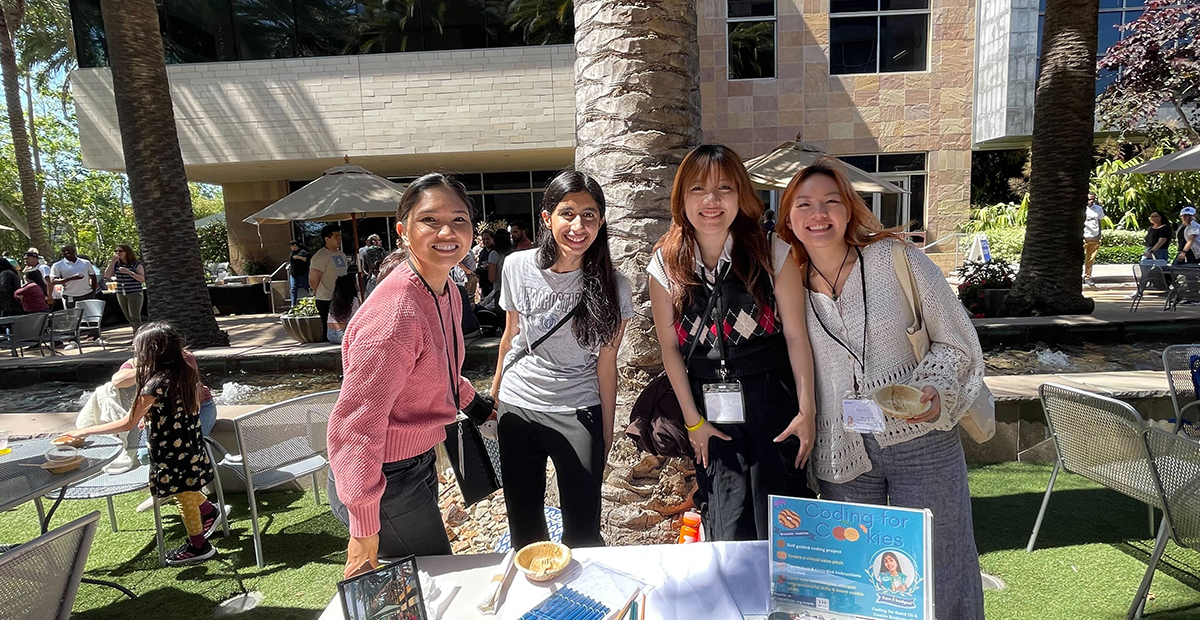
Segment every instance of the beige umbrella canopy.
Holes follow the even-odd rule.
[[[785,189],[797,172],[810,165],[818,158],[828,154],[811,144],[800,142],[797,135],[797,141],[783,143],[773,151],[746,161],[745,165],[752,181],[758,190]],[[881,193],[894,194],[907,192],[887,180],[842,162],[843,167],[856,191],[866,193]]]
[[[1144,174],[1200,171],[1200,144],[1187,149],[1179,151],[1151,160],[1139,165],[1119,171],[1118,174]]]
[[[383,217],[394,216],[404,187],[373,174],[362,167],[346,164],[326,170],[321,177],[245,219],[246,224],[282,224],[297,220],[320,221],[336,221],[366,217]]]

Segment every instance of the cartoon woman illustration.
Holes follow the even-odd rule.
[[[878,575],[880,583],[886,588],[893,592],[907,592],[908,587],[907,582],[907,577],[900,571],[900,564],[896,555],[891,552],[885,552],[881,558],[879,571]]]

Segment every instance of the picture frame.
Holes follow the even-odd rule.
[[[421,590],[415,556],[408,557],[339,582],[338,589],[346,620],[428,620]]]

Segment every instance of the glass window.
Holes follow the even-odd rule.
[[[483,0],[488,47],[499,47],[553,44],[572,44],[574,37],[573,9],[571,4],[552,0]]]
[[[524,171],[520,172],[483,173],[483,188],[485,191],[508,190],[522,189],[527,190],[531,188],[529,172]]]
[[[288,0],[231,0],[234,27],[237,39],[238,58],[242,60],[281,58],[295,57],[295,20],[292,3]]]
[[[108,65],[106,41],[100,4],[100,0],[75,0],[70,3],[71,15],[75,39],[78,65],[82,68],[93,67],[103,67]]]
[[[880,11],[917,10],[930,9],[929,0],[880,0]]]
[[[517,193],[513,194],[488,194],[484,196],[488,218],[492,220],[502,219],[509,222],[518,221],[526,225],[532,225],[534,211],[531,193]]]
[[[877,171],[877,166],[876,162],[877,158],[875,155],[867,155],[863,156],[840,156],[837,158],[847,165],[853,166],[863,171],[873,173]]]
[[[876,73],[878,64],[877,40],[878,36],[878,17],[859,17],[830,19],[830,71],[832,75],[845,74]]]
[[[237,59],[236,47],[230,10],[229,0],[170,0],[161,6],[164,47],[168,64],[227,61]]]
[[[482,0],[424,0],[423,5],[423,31],[426,50],[442,50],[483,48],[487,46],[487,40],[485,32],[485,18]]]
[[[908,199],[909,213],[909,219],[912,223],[909,230],[925,230],[925,222],[924,218],[925,212],[926,178],[924,174],[912,175],[909,178],[910,183]]]
[[[879,0],[830,0],[830,13],[859,12],[873,12],[878,10],[879,4]]]
[[[929,16],[925,14],[905,14],[903,15],[884,15],[880,17],[880,60],[879,73],[912,71],[923,71],[927,68],[928,52],[928,30]]]
[[[1123,8],[1124,5],[1123,0],[1100,0],[1100,5],[1099,5],[1101,9],[1112,8]],[[1044,7],[1042,10],[1044,11]]]
[[[544,189],[559,173],[559,171],[534,171],[531,173],[532,183],[532,187],[535,189]]]
[[[759,22],[732,22],[728,24],[729,52],[729,80],[775,78],[775,21],[761,21]]]
[[[728,17],[732,18],[749,17],[773,17],[775,13],[774,0],[728,0]]]
[[[880,154],[878,157],[878,172],[884,173],[889,172],[908,172],[915,171],[924,172],[926,169],[926,155],[923,153],[906,153],[902,154]]]
[[[296,25],[296,55],[305,57],[332,56],[357,53],[359,3],[355,0],[293,0]]]
[[[391,0],[360,0],[360,15],[358,47],[358,53],[384,53],[414,51],[424,50],[423,35],[421,24],[421,7],[415,2],[395,2]]]
[[[1120,39],[1121,32],[1118,28],[1122,22],[1122,12],[1100,12],[1098,19],[1098,34],[1097,55],[1103,55],[1112,46],[1116,44]]]

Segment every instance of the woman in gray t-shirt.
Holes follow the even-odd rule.
[[[600,535],[600,492],[605,460],[613,440],[617,377],[616,356],[627,320],[633,315],[629,282],[614,269],[608,246],[604,196],[598,183],[582,172],[565,171],[552,180],[545,191],[538,248],[512,253],[504,263],[500,304],[507,317],[491,394],[498,402],[501,467],[513,549],[549,538],[544,512],[546,458],[552,459],[557,473],[563,520],[562,542],[570,546],[595,546],[605,544]]]

